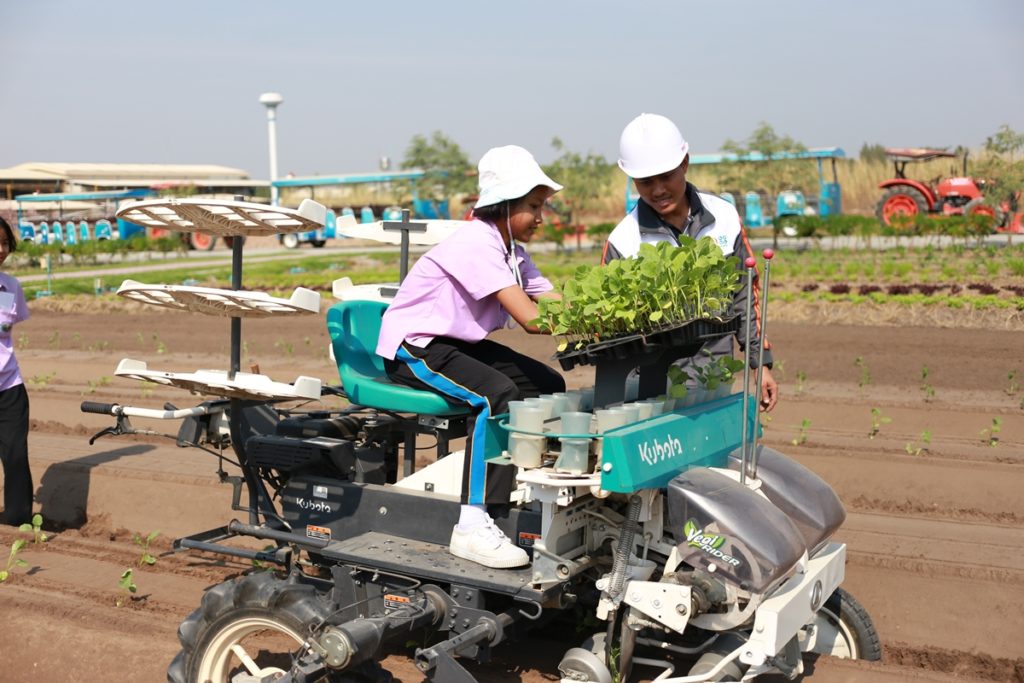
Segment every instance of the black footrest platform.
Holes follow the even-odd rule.
[[[476,587],[482,590],[539,601],[543,601],[543,593],[530,587],[533,572],[530,566],[513,569],[491,569],[470,561],[458,558],[450,554],[447,546],[412,540],[375,532],[368,532],[359,536],[342,541],[333,541],[319,553],[326,557],[347,563],[382,569],[439,583],[454,583]]]

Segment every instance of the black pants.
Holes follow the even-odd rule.
[[[4,504],[6,523],[15,526],[31,521],[33,494],[33,487],[28,457],[29,403],[27,392],[23,383],[0,392],[0,457],[4,472]]]
[[[487,418],[506,412],[509,401],[565,390],[565,382],[559,373],[543,363],[490,340],[472,343],[439,336],[423,349],[404,342],[399,349],[395,361],[385,360],[387,374],[393,381],[418,389],[428,389],[443,395],[454,403],[467,403],[473,411],[467,421],[467,437],[461,499],[463,504],[508,504],[517,468],[513,466],[485,466],[483,436]]]

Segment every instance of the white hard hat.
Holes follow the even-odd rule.
[[[645,178],[668,172],[678,167],[683,161],[688,151],[688,144],[683,138],[679,130],[672,121],[662,115],[643,113],[631,121],[622,132],[620,139],[620,157],[617,164],[630,178]]]
[[[479,208],[494,205],[506,200],[518,199],[525,196],[538,186],[545,186],[558,193],[563,187],[551,179],[545,174],[528,150],[515,145],[509,145],[489,149],[479,161],[479,197],[474,207]]]

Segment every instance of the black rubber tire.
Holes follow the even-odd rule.
[[[856,649],[856,659],[872,661],[879,661],[882,657],[882,649],[879,635],[867,610],[848,592],[842,588],[837,588],[835,592],[829,597],[822,609],[833,615],[838,616],[839,621],[844,625],[851,635]]]
[[[887,203],[891,200],[897,197],[904,197],[916,207],[916,214],[923,214],[928,213],[928,203],[925,197],[919,190],[907,185],[902,185],[891,188],[887,191],[879,202],[876,209],[876,216],[885,225],[890,226],[891,224],[886,218],[884,210]]]
[[[311,243],[314,249],[315,248],[322,248],[326,245],[327,241],[325,240],[313,240]]]
[[[178,636],[182,649],[171,662],[167,675],[169,683],[197,683],[204,655],[213,642],[226,630],[240,622],[254,618],[274,623],[304,637],[312,624],[320,624],[330,613],[329,603],[311,586],[281,579],[269,572],[258,572],[213,587],[204,594],[201,606],[186,618],[179,627]],[[391,683],[392,677],[375,662],[370,662],[350,671],[330,674],[322,680],[334,683]],[[228,683],[229,679],[225,679],[214,683]]]

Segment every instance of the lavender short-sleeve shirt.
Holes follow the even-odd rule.
[[[411,269],[384,315],[376,353],[392,360],[403,340],[422,348],[436,337],[443,336],[476,343],[505,324],[509,317],[495,295],[500,290],[517,284],[511,258],[495,227],[481,220],[473,220],[423,255]],[[516,245],[515,260],[520,272],[524,289],[532,298],[552,289],[551,283],[542,276],[522,246]]]
[[[18,282],[13,276],[0,272],[0,392],[24,383],[14,353],[14,346],[13,325],[29,318],[29,313],[22,288]]]

